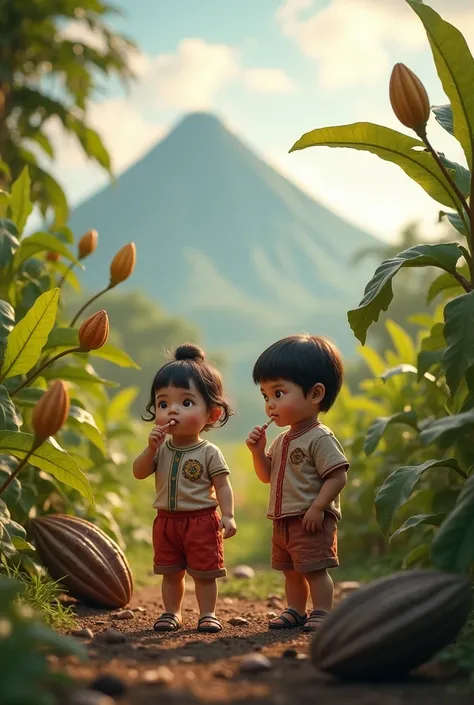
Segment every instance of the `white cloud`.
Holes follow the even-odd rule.
[[[244,84],[251,90],[258,93],[275,94],[291,93],[294,89],[294,84],[284,70],[276,68],[251,68],[244,71],[243,76]]]

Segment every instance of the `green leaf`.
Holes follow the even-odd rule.
[[[409,530],[421,525],[426,525],[438,527],[446,517],[446,513],[437,513],[435,514],[425,514],[415,515],[407,519],[402,526],[391,535],[389,541],[390,542],[397,536]]]
[[[441,363],[444,355],[444,350],[437,350],[435,351],[421,351],[418,356],[417,368],[418,374],[418,382],[427,374],[429,370],[433,365]]]
[[[8,336],[15,326],[15,312],[12,306],[7,302],[0,299],[0,361],[3,357],[4,351]]]
[[[31,182],[27,166],[25,166],[17,180],[13,184],[11,190],[11,197],[10,208],[12,220],[17,224],[19,234],[22,233],[33,208],[30,197],[31,187]]]
[[[11,197],[9,193],[5,191],[0,189],[0,219],[5,217],[8,213],[10,201],[11,201]]]
[[[107,417],[110,422],[117,422],[128,417],[130,407],[136,398],[139,392],[139,387],[129,387],[121,390],[112,398],[107,408]]]
[[[3,385],[0,385],[0,430],[18,431],[20,426],[22,425],[22,420],[18,413],[14,404],[11,399],[7,390]]]
[[[98,349],[90,352],[91,355],[104,359],[121,367],[125,367],[137,369],[141,369],[130,357],[128,354],[116,347],[108,343]]]
[[[78,329],[67,327],[54,327],[49,334],[48,339],[45,345],[45,349],[60,348],[70,348],[77,347],[79,343],[78,334]]]
[[[106,455],[107,451],[104,439],[92,415],[86,410],[71,404],[69,412],[69,419],[76,428],[82,432],[84,436],[100,450],[103,455]]]
[[[0,219],[0,270],[10,264],[16,251],[20,245],[19,241],[15,235],[11,232],[14,228],[7,229],[4,223],[13,223],[4,219]]]
[[[439,222],[441,222],[442,218],[445,217],[447,218],[451,226],[457,230],[462,235],[466,236],[468,231],[465,226],[464,222],[461,218],[458,213],[450,213],[443,211],[439,211]]]
[[[457,431],[457,435],[463,436],[466,432],[468,428],[474,426],[474,410],[443,417],[432,422],[424,429],[420,435],[420,439],[423,445],[427,446],[437,441],[445,434]]]
[[[86,477],[82,472],[74,459],[70,456],[52,439],[48,439],[31,455],[28,462],[53,476],[59,481],[79,491],[82,496],[92,503],[94,501],[91,487]],[[21,433],[13,433],[6,431],[0,431],[0,452],[10,454],[21,460],[25,457],[32,447],[34,439],[33,434]]]
[[[428,544],[422,544],[415,547],[404,559],[402,565],[402,569],[405,570],[414,566],[419,566],[421,565],[426,566],[429,564],[430,554],[430,548]]]
[[[427,460],[423,464],[416,466],[404,466],[399,468],[389,475],[378,492],[375,501],[376,512],[377,520],[383,532],[387,533],[394,516],[401,506],[406,503],[412,494],[416,485],[426,470],[434,468],[450,468],[459,471],[458,462],[453,458],[438,460]]]
[[[426,245],[416,245],[400,253],[395,257],[384,261],[376,270],[373,277],[366,286],[363,298],[357,309],[348,312],[348,320],[353,331],[358,340],[363,344],[365,343],[367,331],[371,324],[377,321],[381,312],[387,310],[393,298],[392,279],[402,267],[418,267],[435,266],[450,272],[455,271],[456,264],[461,255],[458,245],[454,243]]]
[[[396,352],[403,362],[408,363],[414,362],[416,358],[415,347],[410,336],[399,324],[392,320],[389,319],[385,322],[385,326],[389,334]]]
[[[428,36],[438,74],[445,93],[452,107],[454,136],[458,139],[464,151],[468,165],[471,171],[473,166],[472,161],[474,150],[474,61],[465,39],[458,29],[442,19],[439,14],[430,7],[415,0],[406,0],[421,20]]]
[[[89,365],[88,365],[86,369],[69,365],[57,365],[46,368],[41,375],[47,379],[61,379],[65,381],[69,381],[77,384],[85,386],[89,384],[100,384],[109,387],[117,387],[118,384],[101,378],[97,376]]]
[[[375,451],[387,427],[392,424],[397,423],[402,423],[410,426],[415,429],[417,429],[417,414],[412,411],[404,411],[385,417],[380,417],[374,420],[370,426],[367,432],[364,443],[364,452],[369,456]]]
[[[437,121],[448,133],[454,136],[453,117],[452,109],[450,103],[445,105],[437,106],[433,106],[431,109],[434,114]]]
[[[17,551],[36,551],[35,547],[23,538],[16,536],[12,536],[12,542]]]
[[[446,158],[443,153],[438,153],[439,158],[445,167],[450,171],[450,175],[463,195],[467,198],[470,193],[470,172],[463,166]]]
[[[436,201],[455,210],[461,209],[461,203],[455,194],[450,183],[439,166],[420,140],[410,137],[392,129],[371,123],[364,122],[347,125],[317,129],[303,135],[290,150],[290,152],[316,146],[337,147],[344,147],[371,152],[383,159],[400,166],[407,175],[415,181]]]
[[[8,337],[5,358],[1,369],[2,379],[8,378],[26,373],[35,365],[39,358],[43,347],[55,322],[59,300],[59,289],[55,288],[42,294],[24,317],[14,328]]]
[[[464,292],[464,290],[458,281],[449,273],[443,273],[432,282],[429,289],[427,297],[427,304],[431,303],[440,293],[447,291],[453,296],[455,291]]]
[[[58,273],[64,278],[65,282],[69,284],[73,290],[78,294],[81,290],[81,285],[78,278],[75,273],[70,267],[70,266],[58,260],[55,264],[55,268]]]
[[[434,564],[441,570],[452,572],[468,572],[474,561],[474,474],[466,482],[457,500],[455,507],[442,524],[432,543],[432,556]]]
[[[474,363],[474,291],[456,298],[447,303],[444,310],[444,336],[447,344],[447,348],[444,355],[443,362],[446,372],[446,381],[453,397],[465,373]]]
[[[429,336],[424,337],[421,344],[421,349],[424,351],[435,351],[443,349],[446,347],[446,343],[444,335],[444,324],[440,322],[433,324]]]
[[[55,252],[69,260],[82,269],[83,267],[76,258],[70,251],[65,244],[51,234],[44,232],[39,232],[29,237],[24,239],[14,257],[14,266],[17,270],[23,262],[39,252],[48,251]]]

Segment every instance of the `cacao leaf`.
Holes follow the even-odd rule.
[[[446,381],[453,397],[466,372],[474,363],[474,291],[447,302],[444,311],[444,336],[447,344],[447,348],[444,354],[443,363],[446,373]]]
[[[420,440],[423,445],[427,446],[439,440],[444,434],[456,432],[456,436],[465,434],[468,428],[474,426],[474,411],[466,411],[466,412],[443,417],[434,421],[425,428],[423,430],[420,435]]]
[[[15,326],[15,312],[12,306],[7,302],[3,300],[0,300],[0,360],[3,359],[6,343],[8,336]]]
[[[348,312],[348,320],[353,331],[358,340],[363,344],[365,343],[367,331],[371,324],[377,321],[381,312],[387,310],[393,298],[392,279],[402,267],[416,267],[435,266],[450,272],[455,271],[456,264],[461,255],[461,251],[456,243],[432,245],[417,245],[399,253],[396,257],[383,261],[376,270],[372,278],[366,286],[364,296],[357,309]]]
[[[474,93],[472,89],[474,82],[474,61],[465,39],[458,29],[442,19],[439,14],[430,7],[414,0],[406,0],[422,22],[428,37],[439,77],[452,108],[454,136],[458,139],[464,151],[469,168],[472,172],[472,161],[474,150]]]
[[[92,415],[86,410],[71,404],[69,412],[69,419],[75,427],[79,429],[88,440],[97,447],[105,457],[107,451],[104,439]]]
[[[26,238],[21,242],[20,246],[15,255],[13,267],[17,270],[22,263],[37,253],[45,251],[51,251],[59,254],[69,260],[82,269],[84,268],[83,266],[70,251],[66,245],[57,238],[50,234],[45,232],[39,232]]]
[[[28,462],[33,465],[50,474],[62,483],[75,489],[85,498],[93,504],[94,500],[91,487],[86,477],[82,472],[74,459],[52,439],[48,439],[31,455]],[[34,435],[25,433],[12,433],[8,431],[0,431],[0,453],[10,454],[22,460],[33,446]]]
[[[441,363],[444,355],[444,350],[436,350],[434,351],[421,351],[418,356],[417,368],[418,372],[418,382],[428,373],[428,371],[433,365]]]
[[[0,430],[18,431],[22,424],[22,420],[13,402],[10,397],[7,389],[2,385],[0,385]]]
[[[43,347],[55,322],[59,300],[59,289],[55,288],[42,294],[21,321],[16,325],[8,336],[5,357],[1,370],[2,380],[26,373],[35,365],[39,358]]]
[[[390,336],[393,345],[400,359],[405,363],[411,363],[415,361],[416,357],[415,347],[410,336],[399,324],[392,320],[387,320],[385,326]]]
[[[90,354],[93,356],[106,360],[121,367],[138,369],[142,369],[135,363],[128,354],[111,344],[107,343],[97,350],[92,350]]]
[[[5,491],[2,495],[3,500],[10,506],[12,506],[18,503],[20,499],[22,491],[22,486],[17,476]],[[17,459],[10,456],[2,455],[0,458],[0,484],[1,486],[15,470],[18,465]]]
[[[65,278],[65,283],[66,281],[77,294],[81,291],[81,285],[75,273],[68,265],[61,261],[57,261],[54,265],[55,269],[59,274]]]
[[[436,201],[457,211],[462,208],[461,202],[454,192],[450,183],[431,154],[426,151],[424,143],[419,140],[389,128],[368,122],[361,122],[353,124],[316,129],[303,135],[291,148],[290,152],[317,146],[336,147],[342,147],[371,152],[382,159],[393,163],[402,168],[405,173],[416,182]]]
[[[470,172],[463,166],[446,158],[443,153],[437,153],[443,165],[450,171],[450,176],[451,176],[461,192],[466,198],[469,197],[470,191]]]
[[[427,566],[429,562],[430,554],[430,548],[428,544],[422,544],[415,547],[403,560],[402,567],[404,570],[412,567],[413,566]]]
[[[440,322],[434,324],[430,331],[430,335],[423,338],[421,345],[422,351],[435,351],[446,348],[446,342],[444,336],[444,324]]]
[[[421,525],[426,525],[438,527],[446,517],[446,513],[439,513],[435,514],[425,514],[415,515],[407,519],[402,526],[391,535],[389,541],[390,542],[397,536],[405,532],[406,531]]]
[[[439,221],[441,221],[443,217],[446,217],[451,226],[456,229],[459,233],[465,236],[470,229],[466,227],[464,222],[461,218],[458,213],[441,211],[439,213]]]
[[[118,422],[128,417],[130,407],[138,395],[139,391],[139,387],[129,387],[121,390],[114,395],[109,404],[107,410],[107,418],[109,422]]]
[[[84,387],[91,384],[95,385],[100,384],[109,387],[115,387],[119,386],[118,384],[101,378],[96,375],[90,365],[87,366],[90,370],[70,365],[57,365],[46,368],[42,374],[44,378],[49,380],[54,379],[60,379],[72,382]]]
[[[404,466],[397,469],[389,475],[378,492],[375,500],[376,514],[377,520],[383,532],[386,534],[396,513],[408,500],[412,494],[416,485],[424,473],[428,470],[434,468],[450,468],[459,472],[459,467],[455,458],[447,458],[440,460],[427,460],[423,464],[416,466]]]
[[[11,262],[20,244],[17,238],[3,228],[0,227],[0,269],[8,266]]]
[[[367,456],[371,455],[377,447],[387,427],[392,424],[397,423],[403,423],[417,430],[417,416],[415,412],[411,411],[403,411],[387,417],[380,417],[374,420],[368,430],[365,439],[363,448]]]
[[[12,220],[16,223],[19,233],[21,234],[32,211],[33,207],[30,197],[31,187],[31,182],[27,166],[24,167],[18,178],[13,184],[11,190],[11,197],[10,208]]]
[[[0,189],[0,219],[5,217],[8,213],[11,197],[9,193]]]
[[[51,331],[44,347],[45,350],[55,348],[70,348],[77,347],[79,343],[78,330],[74,328],[66,327],[54,327]]]
[[[450,134],[454,136],[453,118],[453,114],[452,109],[450,103],[445,105],[437,106],[433,106],[432,110],[438,123]]]
[[[431,303],[440,293],[447,291],[451,297],[454,291],[458,290],[460,294],[465,292],[460,283],[449,273],[443,273],[432,282],[429,289],[427,297],[427,304]],[[468,272],[463,271],[464,276],[468,276]],[[468,268],[463,268],[464,270]]]
[[[432,560],[440,570],[451,572],[468,572],[474,561],[474,475],[471,475],[466,482],[457,500],[455,507],[442,524],[432,543]]]

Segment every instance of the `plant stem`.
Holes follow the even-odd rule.
[[[63,274],[63,275],[59,281],[58,286],[58,287],[60,290],[65,281],[68,275],[72,270],[74,267],[75,266],[73,262],[71,262],[65,274]]]
[[[57,355],[49,360],[46,360],[33,374],[17,387],[8,394],[12,397],[19,391],[30,384],[34,379],[38,377],[41,372],[47,367],[59,359],[70,353],[79,352],[86,352],[79,347],[76,347],[62,352]]]
[[[462,275],[458,272],[450,272],[450,273],[459,283],[467,293],[470,293],[473,289],[473,285]]]
[[[109,283],[106,288],[100,291],[85,303],[76,314],[70,323],[69,327],[73,327],[79,317],[88,306],[96,300],[102,295],[115,286]]]
[[[21,461],[18,466],[12,474],[8,476],[4,483],[0,486],[0,496],[6,491],[9,486],[17,476],[21,470],[26,464],[31,456],[42,444],[44,439],[42,440],[35,437],[31,448],[26,455]]]
[[[453,189],[460,201],[465,211],[469,218],[471,218],[471,210],[467,202],[466,197],[462,193],[457,185],[442,162],[438,154],[434,149],[431,144],[426,134],[422,138],[422,139],[429,151],[435,160],[442,171],[446,178],[450,183]],[[464,221],[463,213],[459,213],[459,214]]]

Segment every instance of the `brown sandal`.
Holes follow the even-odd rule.
[[[160,632],[172,632],[177,631],[181,628],[182,624],[176,614],[172,613],[163,613],[155,622],[153,627],[155,631]]]
[[[276,619],[281,619],[281,624],[274,621],[269,623],[269,629],[287,629],[300,628],[306,623],[307,617],[306,613],[303,615],[299,615],[297,611],[291,608],[286,608]],[[287,616],[284,616],[288,614],[293,619],[289,620]]]
[[[320,610],[313,610],[310,614],[303,627],[303,631],[310,632],[317,631],[320,627],[328,614],[326,611]]]
[[[198,620],[198,624],[197,631],[203,633],[216,633],[221,631],[223,627],[217,617],[211,615],[207,615],[202,617]]]

